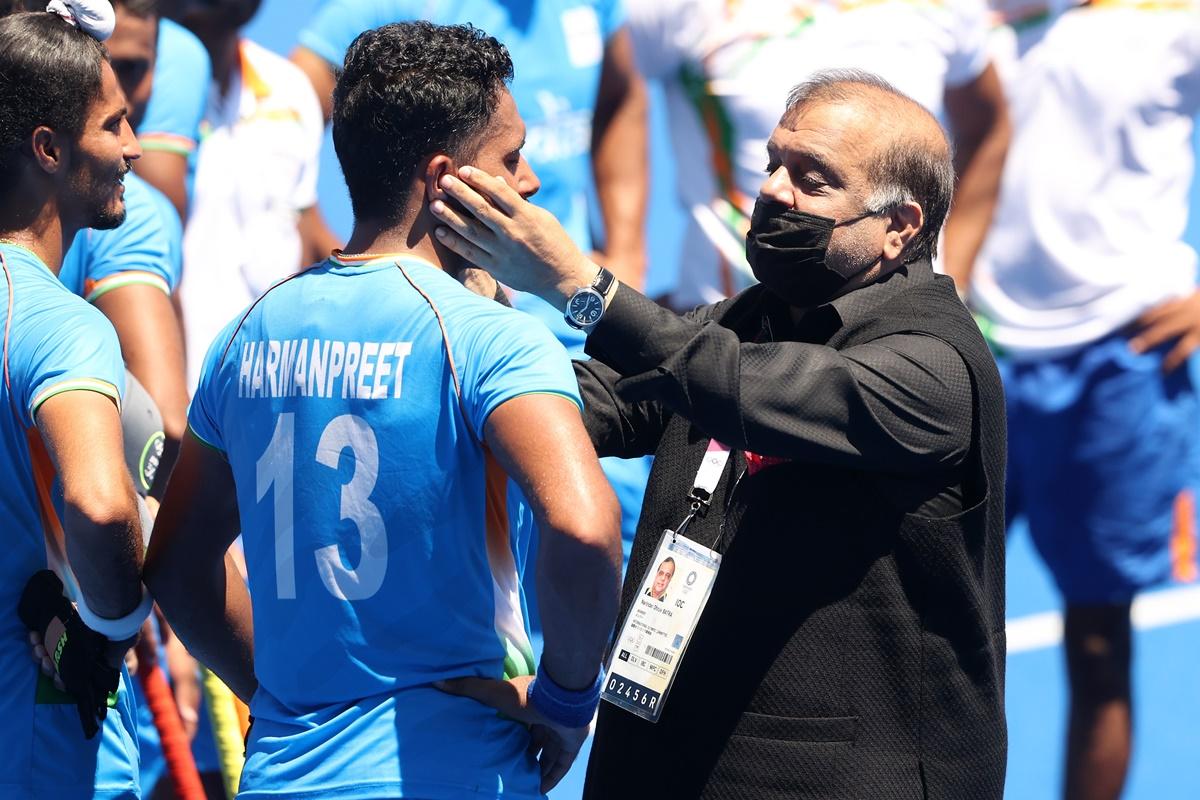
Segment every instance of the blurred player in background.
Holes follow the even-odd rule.
[[[431,203],[446,201],[437,181],[470,159],[527,196],[537,191],[539,182],[520,152],[527,133],[506,85],[514,67],[502,45],[476,29],[407,22],[364,33],[351,46],[334,96],[333,135],[356,215],[348,249],[277,285],[225,327],[208,352],[189,418],[190,430],[152,541],[146,577],[184,642],[250,705],[254,719],[239,797],[456,798],[475,795],[533,800],[565,774],[584,740],[599,699],[599,664],[614,621],[620,575],[618,510],[583,427],[575,378],[563,349],[541,324],[459,285],[467,264],[434,242]],[[524,688],[507,715],[436,688],[440,681],[464,676],[520,678]],[[518,565],[536,557],[546,648],[535,677]],[[542,530],[535,557],[525,529],[511,529],[507,472],[520,487]],[[245,545],[250,591],[224,555],[240,528]]]
[[[161,17],[159,0],[114,0],[118,23],[113,35],[107,43],[114,69],[130,104],[130,120],[143,148],[143,156],[135,167],[136,172],[168,197],[182,221],[187,219],[190,161],[197,146],[200,124],[206,104],[211,71],[207,52],[197,38],[174,21]]]
[[[251,20],[260,6],[259,0],[175,0],[172,13],[203,41],[213,64],[213,77],[203,124],[203,140],[197,159],[193,203],[184,236],[185,272],[181,292],[188,358],[188,386],[195,386],[206,349],[225,322],[274,283],[328,253],[329,242],[312,240],[307,219],[315,213],[318,164],[323,128],[319,104],[306,78],[293,64],[241,36],[239,30]]]
[[[348,45],[360,32],[393,22],[423,18],[438,24],[472,23],[499,39],[510,52],[517,71],[510,90],[528,127],[524,153],[542,183],[534,203],[554,213],[584,252],[593,248],[589,217],[589,185],[593,180],[605,237],[594,259],[608,267],[622,282],[640,289],[644,282],[645,263],[644,224],[647,190],[646,95],[634,64],[622,0],[469,0],[445,4],[428,0],[325,0],[303,32],[292,58],[313,81],[327,120],[331,112],[332,88]],[[637,526],[650,460],[605,458],[601,461],[622,506],[622,529],[627,547]],[[541,318],[573,355],[582,355],[583,334],[564,324],[562,312],[531,295],[516,295],[512,304]]]
[[[996,220],[975,273],[971,297],[1004,368],[1009,417],[1009,516],[1026,516],[1034,543],[1054,577],[1065,603],[1065,645],[1071,697],[1063,794],[1070,800],[1112,800],[1121,794],[1131,751],[1131,600],[1138,591],[1171,578],[1195,579],[1195,492],[1200,471],[1196,424],[1200,408],[1188,360],[1200,341],[1200,295],[1196,290],[1196,254],[1183,240],[1194,164],[1193,121],[1200,108],[1200,3],[1100,0],[1089,3],[1000,3],[998,9],[1008,23],[996,33],[998,60],[1011,105],[1015,132]]]
[[[125,100],[99,40],[111,32],[112,11],[106,2],[72,3],[55,3],[56,12],[19,13],[0,19],[0,249],[5,313],[0,433],[6,442],[0,450],[9,477],[3,496],[6,548],[0,667],[6,689],[0,707],[5,732],[0,757],[0,794],[7,798],[138,797],[137,748],[128,679],[119,665],[151,605],[138,580],[142,543],[134,490],[124,464],[119,407],[124,375],[116,334],[102,315],[56,279],[66,247],[81,227],[114,228],[125,219],[122,178],[141,152],[126,118]],[[29,661],[26,627],[42,642],[42,677]],[[63,596],[64,584],[75,604]]]
[[[630,4],[630,29],[639,66],[646,77],[663,81],[677,167],[678,195],[688,219],[676,287],[666,300],[680,311],[731,296],[755,281],[744,256],[745,237],[764,168],[765,145],[790,89],[821,68],[859,68],[878,74],[946,121],[956,152],[957,185],[953,211],[945,227],[942,266],[963,287],[992,215],[1009,134],[1002,91],[987,52],[988,17],[982,0],[936,0],[920,3],[903,0],[658,0]]]

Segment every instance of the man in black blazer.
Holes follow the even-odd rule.
[[[1005,451],[1003,394],[992,356],[949,279],[935,274],[930,264],[955,183],[950,148],[938,122],[919,105],[870,73],[833,70],[796,87],[767,147],[767,171],[747,238],[747,257],[761,283],[728,300],[678,317],[614,281],[571,246],[555,222],[476,169],[442,184],[469,216],[447,205],[434,208],[447,225],[439,240],[507,283],[565,307],[568,318],[588,331],[589,361],[576,363],[589,433],[600,455],[657,455],[624,587],[623,617],[630,612],[666,528],[676,529],[689,512],[696,473],[713,440],[733,451],[708,502],[686,530],[688,538],[723,555],[720,572],[655,723],[606,702],[600,709],[584,797],[756,798],[1001,800],[1005,773],[1003,484]],[[467,681],[454,689],[503,707],[522,703],[523,694]],[[647,753],[672,769],[644,769]]]

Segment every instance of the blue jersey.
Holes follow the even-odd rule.
[[[437,24],[471,23],[506,44],[515,66],[511,92],[528,131],[523,152],[542,185],[533,202],[552,212],[585,253],[592,247],[588,219],[588,188],[591,184],[590,158],[592,118],[605,44],[625,19],[621,0],[467,0],[443,3],[436,0],[326,0],[300,36],[300,43],[339,68],[350,44],[360,32],[404,20],[425,19]],[[540,317],[573,352],[582,348],[583,334],[564,324],[563,313],[531,295],[521,295],[515,301],[518,307]]]
[[[160,18],[159,25],[153,89],[144,114],[136,132],[143,148],[150,150],[163,150],[190,157],[197,147],[200,123],[205,112],[211,79],[211,66],[208,54],[200,40],[184,27],[166,18]]]
[[[451,277],[418,258],[361,262],[329,260],[277,285],[223,332],[209,350],[188,418],[192,432],[227,457],[235,480],[254,615],[257,692],[250,707],[255,720],[239,798],[412,796],[424,798],[538,797],[538,770],[528,753],[527,730],[478,703],[440,693],[429,684],[452,676],[528,674],[533,666],[517,574],[527,556],[508,528],[507,480],[481,443],[486,421],[498,406],[522,394],[549,393],[579,405],[578,387],[565,352],[545,328],[526,316],[469,292]]]
[[[86,390],[103,393],[118,403],[125,373],[115,332],[100,312],[66,290],[47,266],[31,252],[15,245],[0,244],[4,275],[0,275],[0,313],[5,319],[4,355],[8,379],[0,383],[0,469],[4,477],[0,506],[5,556],[0,563],[0,701],[0,794],[3,798],[120,798],[137,796],[137,745],[127,677],[123,675],[116,709],[111,709],[99,737],[85,740],[74,704],[45,681],[30,658],[26,633],[16,613],[19,596],[30,575],[51,566],[72,585],[65,563],[61,490],[56,484],[54,468],[35,424],[36,411],[45,400],[61,392]]]
[[[182,264],[182,229],[177,214],[165,196],[130,171],[125,178],[126,219],[119,227],[108,230],[85,229],[79,232],[64,257],[58,279],[73,293],[91,302],[112,289],[135,284],[150,285],[170,294],[178,283]]]

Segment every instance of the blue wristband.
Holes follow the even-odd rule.
[[[576,691],[564,688],[551,679],[540,664],[535,679],[528,685],[527,700],[541,715],[551,722],[567,728],[581,728],[590,724],[598,706],[603,682],[603,670],[599,671],[595,680],[591,686],[585,689]]]

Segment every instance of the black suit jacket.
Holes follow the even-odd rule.
[[[688,535],[725,553],[714,590],[656,725],[603,703],[588,771],[586,798],[644,797],[1000,800],[1007,752],[1004,720],[1003,501],[1004,439],[1003,395],[992,357],[950,282],[920,263],[808,315],[794,328],[778,300],[761,286],[681,319],[622,288],[587,345],[594,361],[577,364],[588,430],[602,455],[656,454],[623,596],[623,614],[633,601],[662,529],[676,526],[688,508],[685,498],[710,436],[736,449],[707,517],[692,524]],[[785,459],[782,463],[748,475],[744,451]],[[910,407],[900,402],[911,385],[933,395]],[[928,375],[967,376],[931,392]],[[643,770],[642,755],[653,751],[656,767]],[[899,406],[880,394],[895,386]]]

